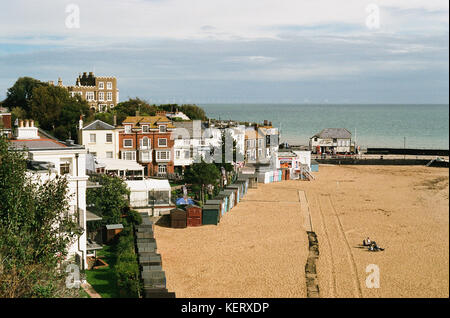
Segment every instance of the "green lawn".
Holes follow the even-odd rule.
[[[102,258],[110,266],[93,270],[85,270],[87,280],[92,286],[102,297],[107,298],[116,298],[120,297],[115,275],[114,274],[113,268],[115,264],[115,246],[104,245],[102,250],[97,251],[97,257]]]

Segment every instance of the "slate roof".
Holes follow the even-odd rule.
[[[54,149],[58,148],[65,149],[69,148],[68,146],[56,141],[49,139],[29,139],[25,140],[11,140],[10,147],[18,149],[27,148],[30,150],[37,149],[41,150],[50,149]]]
[[[340,139],[349,139],[351,138],[351,134],[347,129],[343,128],[327,128],[325,129],[324,129],[319,133],[313,136],[314,137],[325,139],[335,138]]]
[[[95,121],[89,124],[82,128],[84,130],[114,130],[115,128],[115,127],[100,120],[95,120]]]

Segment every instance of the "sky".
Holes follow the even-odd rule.
[[[153,103],[365,103],[449,103],[449,1],[426,0],[208,0],[17,0],[0,2],[0,100],[5,98],[7,89],[21,76],[30,76],[43,81],[62,79],[65,85],[73,85],[79,73],[93,71],[97,76],[117,76],[121,101],[136,96]]]

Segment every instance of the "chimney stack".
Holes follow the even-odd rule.
[[[264,126],[267,126],[268,124],[268,120],[264,120]]]

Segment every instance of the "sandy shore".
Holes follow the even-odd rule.
[[[321,297],[449,297],[449,244],[448,169],[441,168],[380,166],[321,166],[315,180],[310,182],[288,181],[264,185],[260,184],[258,189],[251,189],[242,202],[223,218],[218,226],[206,226],[178,230],[156,225],[155,232],[167,279],[167,287],[179,297],[306,297],[305,275],[304,268],[308,251],[306,230],[309,225],[304,213],[309,206],[313,229],[318,235],[320,254],[317,267]],[[365,268],[374,263],[380,270],[380,288],[367,288],[365,282],[368,275]],[[383,252],[372,253],[358,246],[367,235],[387,250]],[[305,191],[307,203],[301,201],[300,191]]]

